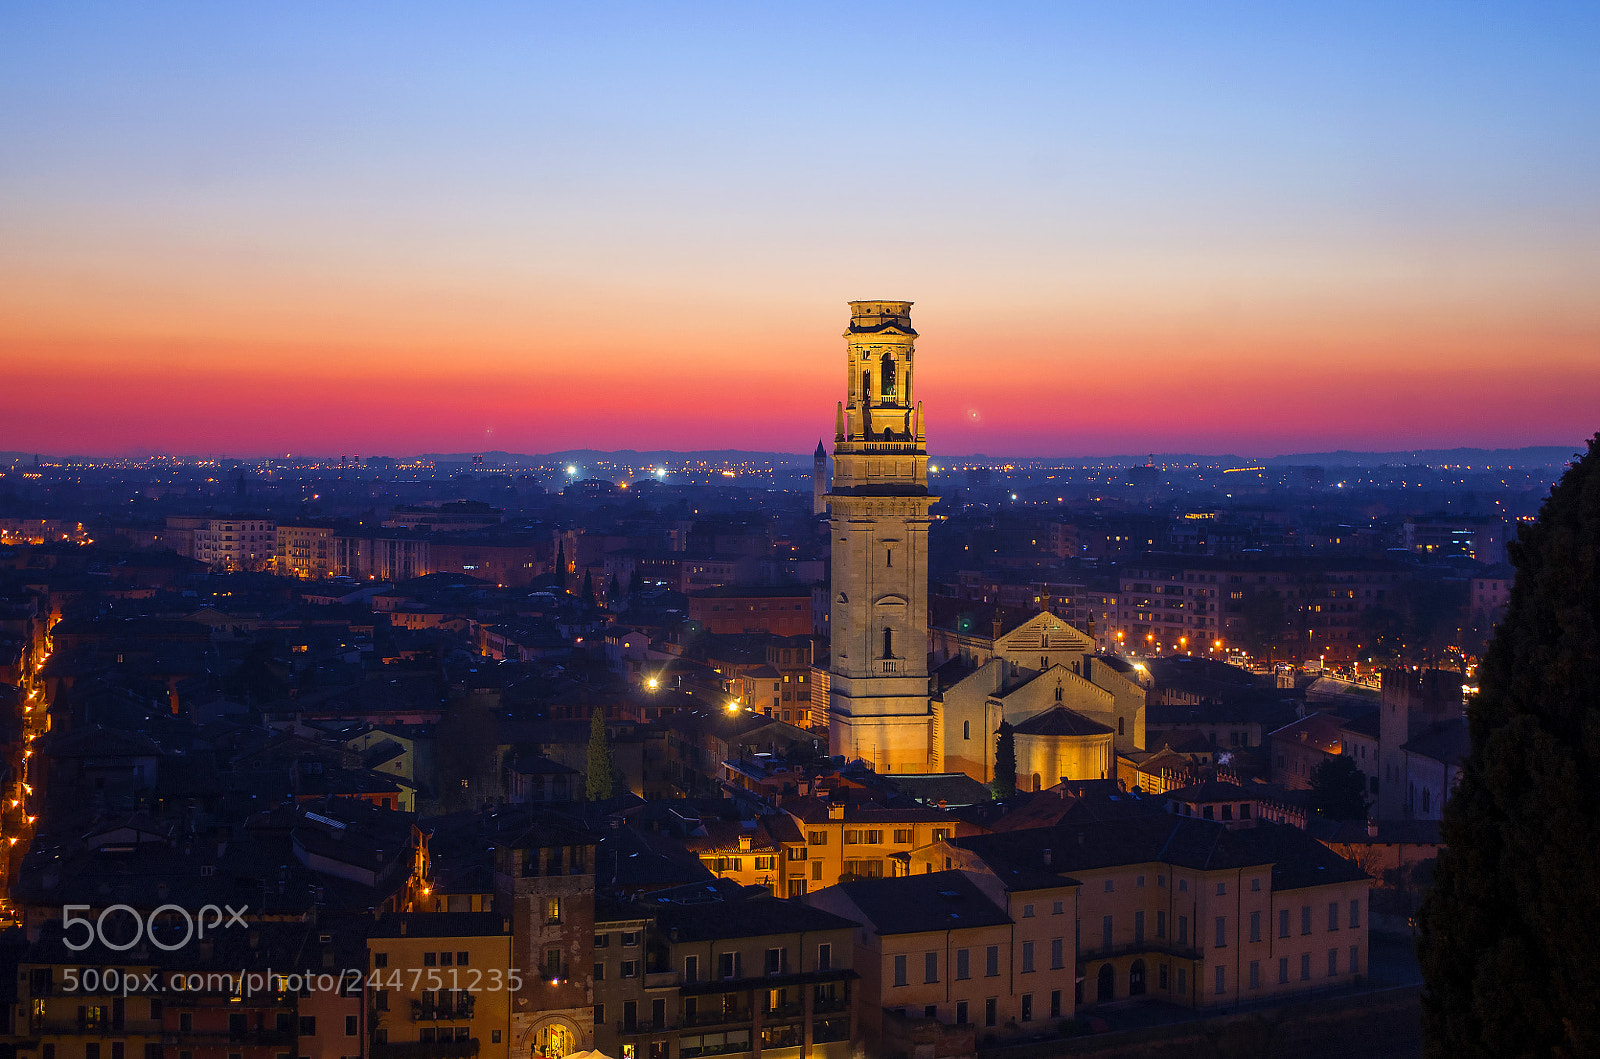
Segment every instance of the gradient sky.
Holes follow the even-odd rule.
[[[920,333],[918,383],[936,453],[1081,454],[1180,450],[1263,454],[1331,448],[1575,444],[1600,428],[1600,5],[1585,3],[1305,3],[779,4],[11,3],[0,22],[0,449],[52,452],[306,453],[729,447],[805,451],[829,433],[844,383],[842,333],[849,298],[911,298]]]

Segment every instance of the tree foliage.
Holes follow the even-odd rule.
[[[610,799],[614,793],[612,752],[602,710],[596,708],[592,714],[585,783],[585,798],[590,801],[602,801]]]
[[[1367,815],[1366,777],[1351,758],[1343,754],[1330,757],[1314,768],[1309,778],[1311,785],[1309,804],[1312,811],[1324,818],[1341,821],[1364,820]]]
[[[443,723],[437,726],[435,740],[435,758],[439,787],[437,792],[423,792],[424,802],[435,799],[439,811],[447,813],[474,809],[503,795],[496,765],[496,751],[499,735],[499,726],[497,716],[479,695],[453,696]]]
[[[1015,739],[1012,725],[1002,720],[997,731],[996,742],[994,779],[991,784],[994,795],[998,800],[1016,794],[1016,768]]]
[[[1468,709],[1471,745],[1458,788],[1444,810],[1444,848],[1419,916],[1419,954],[1425,981],[1423,1009],[1426,1054],[1431,1057],[1600,1056],[1600,842],[1600,653],[1600,441],[1599,435],[1550,493],[1535,524],[1522,528],[1509,553],[1517,572],[1505,616],[1494,636],[1479,673],[1481,690]]]

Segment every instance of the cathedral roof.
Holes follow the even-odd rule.
[[[1020,735],[1059,736],[1090,736],[1111,734],[1113,729],[1062,706],[1058,706],[1012,726],[1014,733]]]

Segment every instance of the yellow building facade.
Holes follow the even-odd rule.
[[[374,1045],[457,1044],[486,1059],[509,1059],[511,1052],[511,995],[521,984],[513,981],[510,923],[496,913],[422,913],[385,916],[369,938],[369,997]],[[517,968],[517,975],[538,974],[538,968]]]

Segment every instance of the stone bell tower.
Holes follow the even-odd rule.
[[[881,773],[937,771],[940,765],[928,692],[928,536],[930,507],[938,498],[928,493],[925,433],[921,404],[914,399],[914,330],[908,317],[912,303],[900,301],[853,301],[847,339],[847,400],[837,406],[832,487],[827,497],[832,541],[831,577],[830,752],[865,760]]]

